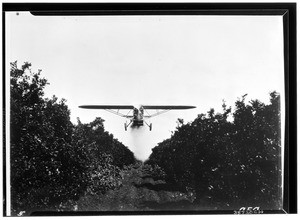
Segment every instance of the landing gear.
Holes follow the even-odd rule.
[[[144,126],[145,123],[149,128],[150,132],[152,129],[152,123],[149,123],[149,124],[145,121],[138,121],[130,120],[130,121],[127,125],[127,122],[124,123],[124,125],[125,130],[126,132],[128,127],[130,127],[128,126],[132,124],[132,127],[136,127],[139,128],[140,126]]]
[[[148,124],[145,120],[146,125],[148,126],[150,131],[152,130],[152,123]]]
[[[124,122],[125,131],[127,131],[128,126],[132,123],[132,119],[127,125],[127,121],[125,124]]]

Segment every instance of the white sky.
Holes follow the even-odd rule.
[[[75,124],[77,116],[85,124],[100,116],[105,120],[105,128],[130,149],[141,159],[147,158],[156,144],[169,137],[175,129],[177,118],[182,118],[187,122],[196,118],[197,114],[206,113],[211,107],[220,112],[223,98],[232,108],[237,98],[247,93],[249,98],[258,99],[267,103],[271,91],[276,90],[282,94],[284,73],[282,16],[133,16],[71,17],[36,17],[24,12],[18,14],[6,13],[7,62],[18,60],[20,65],[27,61],[32,62],[32,70],[43,69],[42,74],[50,83],[45,91],[48,97],[55,95],[60,98],[65,98],[71,111],[71,119]],[[124,119],[102,110],[79,109],[78,105],[93,104],[138,104],[154,104],[195,105],[197,109],[168,112],[152,119],[153,129],[150,133],[147,127],[137,131],[124,131]]]

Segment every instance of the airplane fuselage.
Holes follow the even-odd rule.
[[[144,125],[144,111],[143,107],[136,108],[136,106],[133,110],[133,112],[132,125],[130,126],[135,127],[139,127]]]
[[[152,123],[148,124],[144,119],[145,118],[144,114],[144,110],[143,106],[138,106],[140,107],[134,107],[133,110],[133,115],[129,117],[132,118],[128,124],[126,123],[124,124],[125,128],[125,131],[130,124],[132,128],[136,127],[139,128],[140,126],[144,126],[145,123],[149,128],[151,132],[152,128]]]

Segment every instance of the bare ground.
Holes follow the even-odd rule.
[[[162,180],[155,180],[150,176],[146,176],[143,172],[142,166],[139,166],[122,172],[122,186],[118,189],[112,190],[100,195],[87,195],[83,197],[77,202],[76,209],[78,211],[130,211],[173,210],[199,210],[199,207],[195,207],[192,202],[195,199],[193,193],[185,193],[178,191],[168,191],[166,183]]]

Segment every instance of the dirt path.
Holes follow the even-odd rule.
[[[155,180],[149,176],[145,177],[143,167],[142,166],[122,172],[122,176],[123,177],[122,186],[118,189],[109,191],[103,195],[97,196],[99,195],[87,196],[78,200],[78,211],[138,211],[161,210],[191,210],[195,208],[192,207],[193,195],[189,195],[178,191],[171,191],[161,190],[165,183],[163,180]]]

